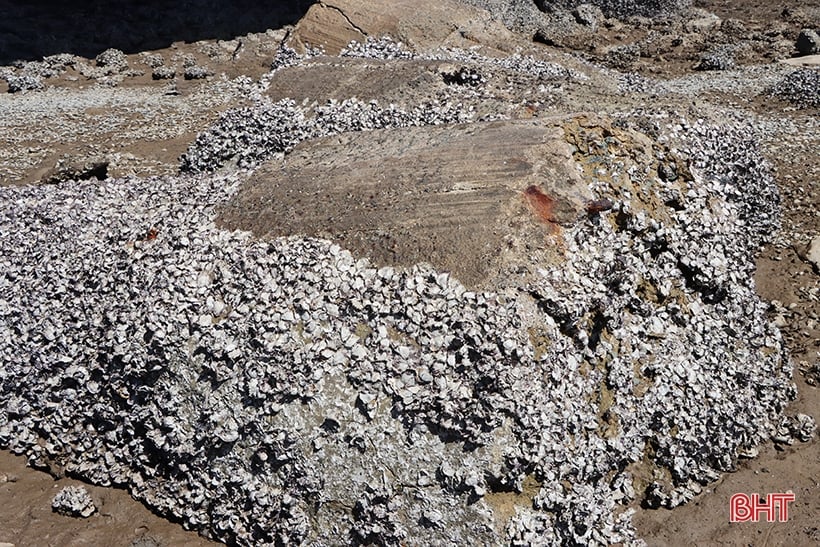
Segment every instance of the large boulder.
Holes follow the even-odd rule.
[[[289,39],[289,44],[300,52],[307,46],[323,48],[328,54],[336,54],[352,41],[364,42],[368,37],[378,38],[387,35],[401,41],[415,50],[443,46],[456,46],[460,47],[482,44],[505,51],[510,50],[519,39],[515,37],[486,11],[452,0],[435,1],[431,0],[412,1],[404,0],[393,0],[377,3],[360,0],[338,0],[331,5],[321,2],[314,4],[296,26]]]

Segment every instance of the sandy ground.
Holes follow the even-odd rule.
[[[640,510],[635,518],[640,532],[650,545],[820,545],[820,444],[816,438],[811,442],[784,446],[764,445],[758,458],[742,462],[737,472],[724,475],[692,503],[674,510]],[[820,234],[820,170],[817,153],[820,135],[808,139],[771,143],[766,147],[784,197],[783,237],[790,246],[770,245],[760,253],[756,281],[760,295],[772,304],[771,319],[780,321],[795,365],[795,382],[800,394],[789,410],[820,417],[820,391],[810,371],[817,364],[820,353],[820,277],[801,257],[807,237]],[[152,513],[124,491],[87,486],[99,510],[87,520],[65,517],[51,512],[51,498],[65,485],[78,483],[70,478],[57,479],[26,467],[23,458],[0,451],[0,541],[20,546],[119,545],[205,545],[211,543]],[[122,167],[141,176],[173,171],[177,157],[192,136],[207,125],[219,112],[242,101],[239,94],[217,104],[203,100],[200,111],[170,108],[170,114],[186,120],[181,130],[141,142],[117,142],[117,150],[125,150],[138,158]],[[158,48],[166,56],[188,53],[231,77],[244,72],[254,79],[264,72],[271,50],[250,39],[226,45],[226,51],[242,42],[253,54],[234,59],[204,58],[201,43],[231,40],[232,27],[223,21],[222,36],[210,36],[204,30],[184,39],[205,42],[173,44],[160,34],[153,42],[109,45],[123,47],[135,65],[138,51]],[[729,523],[729,497],[737,492],[762,494],[787,491],[795,493],[788,523]],[[782,17],[783,8],[795,10],[812,2],[767,2],[759,0],[702,0],[696,4],[724,18],[740,19],[751,29]],[[86,140],[50,149],[49,153],[90,155],[112,153],[103,133],[89,133]],[[97,46],[93,43],[58,42],[31,52],[33,56],[72,50],[88,55]],[[21,173],[3,173],[35,180],[54,158],[48,154],[21,167]],[[758,104],[758,108],[771,114],[806,118],[816,114],[786,112],[782,104]],[[138,89],[160,86],[145,74],[122,84]],[[179,78],[180,93],[195,94],[210,82],[187,82]],[[680,72],[692,63],[686,56],[669,64],[667,72]],[[660,69],[650,67],[651,61],[642,60],[638,68],[654,74]],[[156,123],[159,128],[163,121],[135,118],[131,124]],[[77,81],[65,80],[64,86],[78,86]],[[38,13],[28,10],[26,17],[36,17]]]
[[[162,545],[192,547],[215,545],[193,532],[187,532],[180,526],[155,515],[141,504],[133,500],[126,491],[86,485],[98,511],[87,519],[72,518],[51,511],[51,500],[64,486],[84,484],[68,478],[56,480],[49,474],[26,467],[25,459],[2,451],[0,455],[0,543],[9,542],[19,547],[137,546],[150,547]]]

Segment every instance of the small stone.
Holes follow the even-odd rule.
[[[60,491],[54,498],[52,502],[52,509],[56,512],[68,516],[87,518],[95,512],[96,508],[90,495],[84,486],[67,486]]]
[[[185,67],[184,78],[187,80],[204,79],[213,74],[209,69],[196,65],[192,66]]]
[[[662,181],[671,182],[676,180],[678,176],[675,166],[666,162],[662,162],[658,168],[658,173]]]
[[[152,80],[169,80],[175,78],[176,74],[176,69],[172,66],[159,66],[154,68],[152,72]]]
[[[810,262],[816,273],[820,273],[820,236],[815,236],[812,240],[809,246],[808,251],[806,256],[808,261]]]
[[[422,516],[424,520],[426,525],[433,527],[437,527],[442,521],[444,517],[443,517],[442,513],[434,509],[423,511]]]
[[[794,421],[793,432],[794,436],[802,442],[809,442],[813,437],[817,428],[814,418],[805,414],[797,414]]]
[[[210,274],[207,272],[201,272],[197,278],[197,285],[200,287],[205,287],[211,284],[212,279]]]
[[[751,459],[755,458],[759,455],[759,451],[755,446],[750,448],[743,448],[738,450],[738,456],[742,458]]]

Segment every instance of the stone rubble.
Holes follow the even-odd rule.
[[[820,236],[815,236],[811,241],[808,247],[807,253],[807,257],[812,266],[816,272],[820,273]]]

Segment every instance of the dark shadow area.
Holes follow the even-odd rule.
[[[178,41],[192,42],[208,39],[231,39],[242,35],[278,28],[298,21],[314,1],[310,0],[227,1],[201,0],[163,1],[151,0],[136,2],[119,0],[107,1],[68,2],[48,1],[16,2],[0,0],[0,66],[9,65],[17,60],[32,61],[56,53],[71,53],[92,59],[107,48],[116,48],[128,53],[164,48]]]

